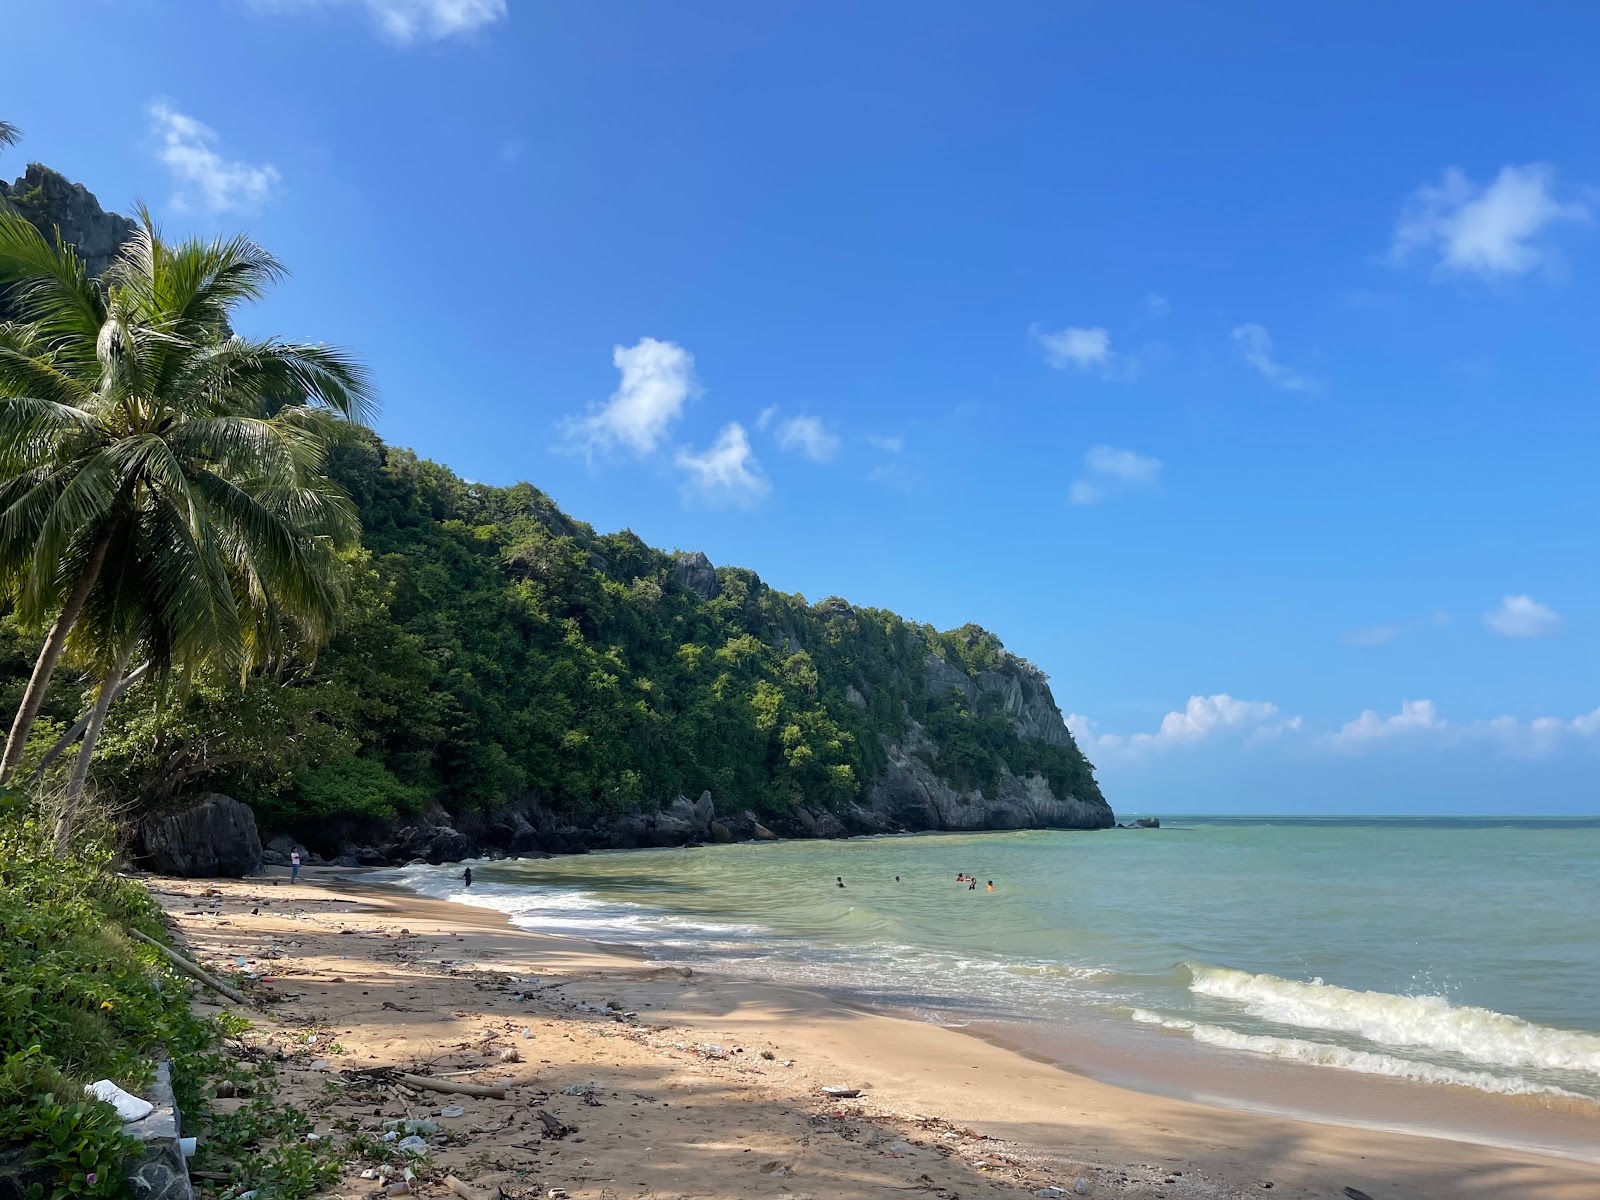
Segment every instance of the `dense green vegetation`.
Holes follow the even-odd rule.
[[[348,556],[346,627],[311,662],[296,658],[269,675],[200,681],[185,693],[135,687],[113,709],[102,744],[101,781],[118,795],[153,803],[204,790],[225,790],[250,801],[267,824],[290,827],[332,815],[391,817],[438,800],[451,810],[487,808],[534,788],[556,807],[579,812],[621,810],[711,789],[723,803],[769,812],[799,801],[833,807],[857,798],[884,763],[883,737],[902,734],[910,717],[923,722],[940,748],[939,769],[961,784],[991,783],[1003,761],[1015,771],[1041,771],[1061,793],[1098,796],[1089,765],[1076,751],[1018,739],[1005,717],[927,693],[925,663],[930,650],[969,673],[996,667],[1005,655],[997,639],[974,626],[943,634],[888,612],[775,592],[746,569],[719,568],[720,595],[706,601],[677,582],[674,559],[626,531],[602,536],[567,516],[533,486],[486,487],[369,437],[334,451],[329,472],[356,500],[365,548]],[[0,645],[0,706],[13,698],[26,675],[18,660],[27,650],[12,631]],[[82,701],[63,688],[50,712],[50,735],[75,716]]]

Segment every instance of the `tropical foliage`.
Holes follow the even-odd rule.
[[[276,672],[246,682],[209,678],[159,709],[156,693],[134,688],[112,711],[102,746],[102,781],[119,795],[155,800],[219,789],[248,799],[269,826],[308,829],[335,815],[393,818],[435,799],[453,810],[490,808],[531,788],[567,811],[590,812],[644,806],[709,787],[723,803],[771,813],[798,801],[834,806],[857,798],[885,763],[884,737],[898,737],[914,717],[931,731],[942,771],[971,786],[992,784],[1003,762],[1016,772],[1040,771],[1061,791],[1097,797],[1090,766],[1075,749],[1019,739],[1004,716],[929,695],[925,680],[930,653],[969,673],[997,668],[1008,658],[996,638],[973,626],[944,635],[889,612],[777,592],[740,568],[719,568],[720,595],[704,600],[677,581],[674,559],[627,532],[600,536],[527,483],[501,489],[466,482],[444,468],[367,436],[332,453],[329,471],[360,508],[365,547],[349,556],[345,626],[311,662],[294,656]],[[65,699],[48,713],[50,737],[77,713],[77,699]],[[20,688],[19,648],[9,656],[11,692]],[[8,660],[0,638],[0,682]]]
[[[325,639],[340,615],[344,572],[335,552],[357,536],[355,509],[323,470],[328,449],[342,434],[344,420],[367,413],[372,396],[362,369],[337,349],[239,337],[230,326],[236,307],[261,296],[283,268],[249,240],[165,242],[146,214],[105,275],[91,279],[71,246],[49,242],[21,215],[0,210],[0,278],[13,319],[0,325],[0,591],[12,600],[20,628],[49,629],[16,712],[0,771],[0,783],[15,772],[62,653],[89,668],[99,681],[70,778],[58,841],[64,843],[106,713],[132,657],[143,658],[157,692],[176,670],[242,673]]]

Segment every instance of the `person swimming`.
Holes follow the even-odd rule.
[[[987,885],[987,889],[990,893],[994,891],[994,885],[992,880],[990,880]]]
[[[472,887],[473,876],[471,868],[468,867],[464,869],[462,877],[466,888]]]
[[[976,886],[977,886],[975,877],[969,877],[969,886],[968,890],[976,890]]]
[[[843,882],[842,877],[836,877],[836,883],[839,888],[843,888],[846,886]]]

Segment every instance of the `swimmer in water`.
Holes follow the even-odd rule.
[[[843,888],[846,886],[843,882],[842,877],[836,877],[836,883],[839,888]]]
[[[994,885],[992,880],[990,880],[987,885],[987,889],[990,893],[994,891]]]

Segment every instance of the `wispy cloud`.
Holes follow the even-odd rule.
[[[745,429],[736,421],[723,427],[710,448],[701,453],[681,449],[676,456],[676,465],[688,475],[686,490],[714,506],[728,505],[751,506],[770,493],[771,487],[754,455]]]
[[[1269,381],[1282,388],[1292,391],[1316,391],[1322,386],[1319,381],[1302,375],[1275,359],[1272,339],[1266,327],[1255,323],[1244,323],[1232,329],[1231,336],[1240,357]]]
[[[194,118],[177,110],[168,99],[157,100],[148,107],[153,130],[161,142],[160,157],[180,185],[171,202],[180,211],[236,212],[245,213],[257,211],[278,194],[281,180],[278,170],[269,163],[253,164],[224,158],[217,150],[218,135],[214,130]]]
[[[1046,331],[1036,326],[1029,331],[1049,364],[1058,369],[1086,370],[1109,367],[1113,361],[1110,333],[1103,327],[1069,327],[1056,331]]]
[[[1297,716],[1286,716],[1275,703],[1237,699],[1223,692],[1207,696],[1192,695],[1183,709],[1166,713],[1156,731],[1130,734],[1100,733],[1095,722],[1080,714],[1072,713],[1065,719],[1076,740],[1087,752],[1132,757],[1226,738],[1241,742],[1269,740],[1300,729],[1303,721]]]
[[[902,453],[905,447],[905,442],[902,437],[883,435],[872,433],[866,433],[861,436],[866,443],[876,449],[888,454],[895,455]]]
[[[1069,502],[1075,505],[1090,505],[1133,491],[1153,489],[1158,486],[1164,463],[1157,458],[1105,445],[1091,447],[1084,455],[1085,474],[1073,483],[1069,491]]]
[[[797,416],[784,421],[776,429],[776,442],[783,451],[798,453],[815,462],[824,463],[834,458],[840,447],[840,438],[819,419],[811,416]]]
[[[1450,624],[1452,619],[1449,613],[1441,611],[1432,614],[1426,619],[1401,622],[1391,622],[1349,631],[1342,638],[1348,645],[1360,647],[1376,647],[1388,644],[1403,636],[1429,627],[1438,628]]]
[[[1459,723],[1445,719],[1431,700],[1403,701],[1399,712],[1385,717],[1370,709],[1321,740],[1324,744],[1346,753],[1369,751],[1383,746],[1453,748],[1477,744],[1517,756],[1534,757],[1549,755],[1567,749],[1600,746],[1600,708],[1573,718],[1541,717],[1526,720],[1510,715]]]
[[[272,12],[289,12],[338,7],[363,9],[384,38],[400,46],[466,36],[505,20],[509,17],[509,0],[251,0],[255,8]]]
[[[1394,234],[1390,256],[1400,262],[1422,252],[1430,256],[1441,274],[1471,274],[1489,278],[1521,275],[1551,261],[1552,251],[1543,239],[1554,224],[1587,221],[1593,213],[1588,203],[1556,199],[1554,172],[1548,164],[1503,167],[1491,183],[1480,186],[1455,167],[1445,171],[1437,184],[1420,187],[1406,204]]]
[[[655,452],[665,441],[672,424],[681,416],[688,399],[696,390],[693,355],[674,342],[642,337],[633,347],[614,346],[613,363],[622,375],[619,386],[605,403],[593,406],[584,416],[569,418],[561,426],[569,444],[589,455],[623,448],[642,458]]]
[[[1497,607],[1484,614],[1482,619],[1485,626],[1493,632],[1510,638],[1529,639],[1552,636],[1562,631],[1566,622],[1557,612],[1526,594],[1505,596]]]

